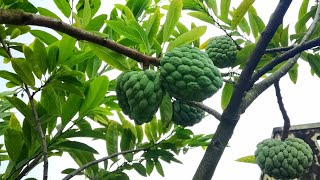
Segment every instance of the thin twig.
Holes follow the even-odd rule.
[[[295,47],[292,45],[290,46],[285,47],[273,48],[267,49],[266,48],[265,53],[273,53],[287,51]]]
[[[3,39],[0,38],[0,39],[2,46],[6,52],[9,58],[12,58],[12,55],[10,50],[6,43],[5,43]]]
[[[279,81],[276,81],[274,84],[277,100],[279,107],[280,110],[282,114],[284,122],[283,131],[282,130],[281,140],[283,141],[288,137],[290,125],[290,119],[288,115],[284,106],[284,104],[282,100],[281,92],[280,88]]]
[[[221,119],[221,114],[217,111],[203,104],[202,102],[188,101],[182,99],[178,99],[185,102],[193,106],[203,110],[204,111],[215,117],[216,119],[220,121]]]
[[[46,141],[44,133],[42,129],[40,120],[38,116],[34,102],[33,96],[31,94],[29,89],[27,85],[25,85],[25,90],[28,96],[31,107],[33,114],[36,126],[36,128],[40,137],[41,141],[42,152],[44,160],[43,178],[43,180],[47,180],[48,178],[48,153],[47,148]]]
[[[75,170],[71,173],[70,173],[65,177],[61,180],[68,180],[70,179],[85,169],[91,166],[107,160],[117,156],[130,153],[134,153],[142,151],[149,149],[149,147],[147,148],[141,148],[130,150],[120,152],[104,157],[90,162],[85,164],[79,168]]]
[[[100,72],[98,72],[98,76],[101,76],[106,70],[108,66],[108,64],[105,64],[103,68],[102,68]]]
[[[40,155],[42,154],[38,154],[31,162],[32,163],[27,164],[27,165],[20,173],[16,179],[18,180],[22,179],[25,175],[37,165],[38,165],[39,161],[40,161],[42,156]],[[7,178],[10,179],[10,177]]]
[[[158,58],[146,55],[136,50],[132,49],[110,40],[106,39],[88,31],[74,27],[68,24],[63,22],[63,21],[52,18],[34,14],[20,11],[11,9],[0,9],[0,24],[24,25],[35,25],[48,28],[59,31],[66,34],[79,40],[83,40],[97,44],[108,48],[114,51],[124,55],[139,62],[148,62],[151,64],[158,66],[159,64],[159,60]]]

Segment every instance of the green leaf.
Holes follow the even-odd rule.
[[[203,3],[197,0],[183,0],[183,9],[197,11],[201,11],[205,12],[204,6],[205,7]]]
[[[143,44],[145,48],[147,51],[148,52],[150,51],[150,47],[148,37],[146,33],[143,28],[139,25],[139,23],[134,20],[130,20],[129,22],[128,20],[128,25],[133,28],[134,28],[135,32],[136,31],[138,32],[134,34],[138,34],[138,36],[140,40]]]
[[[106,18],[107,20],[107,16],[106,14],[102,14],[90,20],[89,24],[85,27],[86,30],[91,31],[99,31],[102,27],[104,25]]]
[[[54,36],[44,31],[40,30],[30,30],[29,32],[34,36],[38,38],[42,41],[48,45],[49,45],[59,40]]]
[[[152,42],[156,35],[159,29],[160,23],[161,18],[160,9],[159,7],[156,7],[156,9],[153,14],[152,14],[147,22],[146,33],[148,36],[149,42]]]
[[[202,12],[191,12],[187,13],[187,14],[200,20],[206,22],[210,24],[214,24],[214,22],[210,16],[206,13]]]
[[[15,27],[11,33],[10,38],[10,39],[14,39],[20,35],[21,33],[20,29],[16,28]]]
[[[117,111],[118,116],[122,124],[123,128],[129,128],[135,137],[135,138],[132,139],[139,138],[136,136],[138,136],[136,128],[127,120],[125,118],[122,114],[121,112]]]
[[[234,12],[233,17],[231,23],[231,28],[234,29],[240,22],[243,18],[244,16],[255,1],[256,0],[243,0],[236,10]]]
[[[82,26],[85,27],[87,26],[90,21],[92,16],[91,15],[91,10],[89,0],[84,0],[84,6],[82,20]]]
[[[31,70],[26,60],[24,59],[11,59],[12,66],[14,70],[18,75],[22,81],[28,85],[32,86],[33,88],[35,85],[35,80]]]
[[[118,152],[118,132],[117,128],[118,124],[116,122],[112,122],[108,127],[106,135],[106,139],[107,149],[108,155],[110,155],[114,154]],[[118,157],[113,157],[115,158],[112,158],[113,161],[117,161]]]
[[[161,163],[157,160],[153,161],[155,162],[155,166],[158,173],[163,177],[164,177],[164,173]]]
[[[41,94],[41,99],[40,101],[41,103],[48,113],[49,114],[53,115],[60,116],[62,112],[62,106],[60,100],[60,98],[58,94],[52,87],[48,86],[46,86],[46,87],[42,89]]]
[[[135,20],[135,18],[132,12],[127,6],[119,4],[115,4],[115,8],[120,9],[118,10],[123,11],[124,14],[128,20]]]
[[[81,89],[76,86],[72,84],[67,83],[63,83],[60,81],[52,81],[46,85],[48,86],[46,87],[52,87],[52,88],[64,91],[67,91],[74,94],[78,96],[82,99],[86,98],[85,97],[84,93],[81,90]]]
[[[18,98],[13,96],[14,97],[5,97],[10,103],[11,104],[23,115],[24,115],[24,117],[32,122],[33,120],[33,115],[30,107],[25,104],[22,100]]]
[[[33,13],[37,13],[38,11],[36,7],[31,3],[29,2],[18,2],[16,3],[11,6],[10,5],[10,9],[18,9],[22,10],[26,12]]]
[[[237,53],[236,58],[235,64],[238,65],[242,65],[247,61],[255,47],[256,47],[256,44],[250,44],[248,45],[243,48]]]
[[[163,42],[167,41],[173,32],[177,22],[178,22],[181,15],[181,13],[183,5],[182,0],[172,0],[169,6],[168,13],[167,11],[166,19],[163,25],[164,29],[163,34]]]
[[[61,118],[62,122],[62,127],[65,127],[70,120],[74,117],[80,108],[82,101],[82,99],[80,97],[73,94],[70,94],[66,102],[63,107],[62,112]]]
[[[137,134],[138,144],[142,142],[144,136],[142,126],[140,125],[135,125],[136,130]]]
[[[167,51],[169,51],[175,47],[177,47],[181,45],[190,43],[199,38],[206,32],[207,27],[205,26],[198,26],[200,27],[196,27],[185,33],[176,38],[175,40],[170,42],[168,46]]]
[[[283,29],[282,33],[281,31],[280,40],[280,44],[283,46],[288,46],[289,35],[288,37],[289,24],[285,29]]]
[[[151,132],[152,131],[149,123],[147,124],[145,124],[144,128],[145,134],[147,138],[150,142],[154,142],[155,144],[155,140]]]
[[[163,127],[167,127],[171,120],[173,112],[172,101],[171,103],[171,98],[167,92],[165,96],[164,95],[162,101],[160,105],[160,114],[161,120]]]
[[[41,70],[40,68],[39,63],[35,57],[34,54],[33,50],[28,46],[24,45],[23,46],[23,52],[25,56],[25,57],[28,62],[30,68],[39,80],[40,78],[41,80],[42,74]]]
[[[103,99],[108,90],[109,82],[108,77],[106,76],[100,76],[93,79],[93,80],[90,84],[86,93],[86,97],[83,101],[80,108],[79,113],[80,116],[82,116],[86,114],[91,110],[96,107],[100,105],[100,103]]]
[[[54,149],[63,150],[69,151],[69,149],[73,149],[89,152],[95,154],[99,154],[95,149],[88,145],[87,144],[75,141],[63,141],[63,142],[56,144],[53,146]]]
[[[118,53],[110,50],[104,47],[91,43],[89,43],[89,46],[92,50],[95,55],[100,59],[104,61],[112,67],[117,69],[121,71],[124,71],[129,70],[129,65],[127,59],[126,61],[126,57],[121,54]]]
[[[298,77],[298,66],[300,66],[296,63],[288,72],[290,79],[294,84],[296,84]]]
[[[216,16],[218,15],[218,10],[216,0],[205,0],[206,4],[207,2],[208,7],[210,7],[213,11]]]
[[[148,175],[152,175],[151,174],[154,168],[154,163],[151,159],[147,159],[146,162],[146,172]]]
[[[137,20],[141,15],[147,8],[150,5],[151,1],[152,0],[129,0],[126,5],[127,6],[129,7],[136,18]]]
[[[242,18],[242,19],[238,25],[239,25],[240,29],[248,35],[250,35],[251,29],[250,31],[250,27],[246,19],[247,18]]]
[[[146,169],[142,164],[138,163],[133,163],[132,165],[135,170],[141,175],[146,177],[147,176],[146,171]]]
[[[232,0],[222,0],[220,6],[220,16],[221,20],[225,21],[224,22],[228,21],[228,17],[231,1]]]
[[[76,170],[77,169],[70,168],[66,168],[68,169],[64,169],[64,170],[60,172],[63,174],[69,174]],[[84,173],[80,172],[75,175],[84,175],[82,174]]]
[[[48,54],[48,58],[47,63],[48,71],[51,72],[55,69],[58,63],[59,51],[59,47],[55,45],[51,45],[50,47],[49,45]]]
[[[14,3],[16,3],[17,0],[3,0],[3,3],[6,5],[10,5]]]
[[[45,47],[43,43],[37,38],[36,38],[33,45],[34,58],[35,64],[36,62],[39,66],[42,73],[43,74],[45,74],[47,69],[48,60],[47,59],[47,52]]]
[[[307,59],[308,57],[309,66],[310,64],[311,68],[316,75],[320,78],[320,55],[318,55],[308,54]]]
[[[10,120],[8,126],[10,128],[15,129],[19,131],[23,131],[22,130],[21,126],[17,118],[14,114],[11,114]]]
[[[20,77],[16,74],[12,73],[8,71],[2,70],[0,70],[0,78],[2,78],[12,82],[18,85],[22,85],[23,82]]]
[[[313,6],[310,11],[305,14],[300,18],[299,19],[295,25],[295,27],[296,33],[305,32],[307,30],[306,25],[310,18],[314,17],[317,8],[314,6]]]
[[[298,19],[300,19],[307,13],[309,2],[309,0],[303,0],[299,10]]]
[[[124,128],[123,131],[122,136],[121,134],[120,149],[121,151],[125,151],[130,149],[134,147],[134,142],[133,144],[134,136],[130,129]],[[127,153],[129,154],[124,154],[122,155],[126,158],[125,159],[129,161],[129,162],[133,160],[133,154],[131,153]]]
[[[70,17],[71,12],[71,8],[69,3],[68,2],[70,1],[64,0],[54,0],[54,2],[59,9],[66,17]]]
[[[234,86],[232,83],[225,83],[225,84],[222,91],[221,102],[221,108],[224,110],[227,106],[228,105],[231,98],[233,92]]]
[[[250,156],[245,156],[238,159],[236,161],[245,163],[249,163],[256,164],[256,161],[254,155],[248,155]]]
[[[76,39],[68,35],[64,34],[63,35],[59,45],[59,63],[63,64],[73,53],[76,41],[77,41]],[[60,0],[62,1],[64,0]]]
[[[23,135],[21,131],[11,128],[7,128],[4,132],[4,141],[6,149],[11,160],[15,163],[17,163],[17,161],[22,151],[21,151],[23,147],[24,142],[23,139]]]
[[[47,9],[40,7],[37,8],[40,14],[41,15],[49,17],[56,19],[61,20],[56,14]]]

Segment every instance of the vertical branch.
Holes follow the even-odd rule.
[[[279,83],[279,81],[276,81],[274,84],[277,100],[279,107],[280,110],[282,114],[284,122],[283,131],[282,130],[281,140],[283,141],[288,137],[290,125],[290,119],[285,109],[282,99]]]
[[[47,180],[48,178],[48,154],[46,142],[45,136],[41,126],[41,123],[35,106],[34,99],[33,95],[31,95],[30,91],[27,85],[25,85],[25,90],[28,96],[32,110],[36,126],[36,128],[41,139],[41,144],[42,152],[44,159],[44,165],[43,176],[43,180]]]
[[[7,54],[11,59],[12,57],[12,55],[9,48],[6,43],[5,43],[3,39],[0,38],[0,41],[2,46],[7,53]]]

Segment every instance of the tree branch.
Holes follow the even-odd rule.
[[[34,102],[33,96],[31,94],[27,85],[25,85],[25,90],[28,96],[30,103],[34,118],[36,126],[36,128],[40,137],[41,141],[42,152],[44,159],[43,179],[43,180],[47,180],[48,178],[48,153],[47,148],[46,141],[44,133],[42,129],[40,120],[38,116]]]
[[[12,55],[10,50],[6,43],[5,43],[3,39],[0,38],[1,44],[4,49],[6,52],[9,58],[12,58]]]
[[[216,118],[216,119],[220,121],[221,119],[221,114],[217,111],[205,105],[201,102],[197,102],[191,101],[193,102],[189,101],[184,101],[187,103],[195,107],[202,109],[204,111],[205,111]]]
[[[276,94],[277,100],[279,107],[280,110],[282,114],[284,122],[283,131],[282,130],[281,140],[283,141],[288,137],[290,125],[290,119],[285,109],[282,99],[281,92],[280,88],[279,81],[276,81],[274,85]]]
[[[267,49],[266,48],[265,53],[273,53],[287,51],[295,47],[292,45],[291,46],[285,47],[273,48]]]
[[[21,172],[18,176],[17,179],[18,180],[22,179],[26,174],[30,171],[37,165],[38,165],[39,162],[42,156],[40,155],[42,154],[38,154],[32,161],[29,165],[28,163],[27,165]]]
[[[294,57],[287,61],[285,65],[284,65],[276,71],[262,81],[254,85],[253,86],[251,90],[247,92],[246,96],[240,106],[241,112],[242,113],[246,112],[245,111],[256,98],[263,92],[281,78],[292,68],[299,58],[301,54],[298,54],[294,56]],[[318,1],[318,4],[315,16],[312,23],[309,28],[307,32],[303,38],[300,43],[300,45],[306,42],[311,35],[315,29],[319,20],[320,16],[320,4]]]
[[[112,158],[123,154],[134,153],[141,151],[147,150],[149,148],[140,148],[136,149],[130,150],[120,152],[104,157],[90,162],[73,171],[73,172],[69,174],[61,180],[68,180],[70,179],[85,169],[91,166],[107,160]]]
[[[35,25],[50,28],[59,31],[75,38],[79,40],[83,40],[97,44],[108,48],[114,51],[127,56],[139,62],[146,62],[158,66],[159,64],[159,58],[149,56],[127,47],[110,40],[101,37],[97,35],[92,33],[72,26],[68,24],[56,19],[34,14],[15,10],[0,9],[0,24],[24,25]]]
[[[304,51],[320,45],[320,37],[319,37],[305,43],[303,43],[296,47],[291,49],[280,56],[276,57],[275,59],[264,66],[259,70],[258,69],[256,73],[254,73],[251,79],[251,85],[253,85],[259,78],[279,64],[287,60]]]
[[[232,96],[230,102],[222,114],[220,123],[216,131],[214,136],[206,150],[205,154],[202,159],[193,178],[195,180],[204,180],[211,179],[216,168],[227,144],[232,135],[237,123],[240,118],[240,105],[244,96],[246,91],[248,90],[249,84],[248,78],[252,76],[253,72],[260,60],[278,27],[282,22],[284,16],[292,1],[293,0],[280,0],[266,27],[259,40],[246,65],[239,78],[238,84],[236,85]]]

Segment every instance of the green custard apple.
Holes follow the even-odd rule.
[[[180,100],[175,100],[173,103],[173,113],[172,120],[175,124],[183,126],[183,127],[192,126],[198,123],[204,118],[205,112],[202,110],[196,107],[191,106],[184,102]]]
[[[179,99],[183,99],[189,101],[195,101],[200,102],[210,97],[218,91],[222,86],[222,80],[219,69],[213,65],[212,61],[208,57],[206,53],[201,51],[197,48],[192,47],[188,45],[182,45],[184,46],[177,47],[166,53],[160,60],[160,75],[162,83],[164,87],[172,97]]]
[[[205,50],[209,57],[212,61],[214,65],[220,68],[232,67],[234,64],[236,59],[236,55],[238,51],[237,46],[229,36],[223,35],[225,36],[220,36],[214,37],[208,40],[208,44]]]
[[[160,84],[160,75],[156,71],[152,70],[148,70],[144,71],[132,71],[124,72],[118,76],[117,80],[116,89],[116,94],[118,101],[119,105],[123,111],[123,113],[127,115],[134,120],[136,124],[140,125],[144,123],[150,122],[157,111],[163,98],[164,92]]]
[[[312,164],[313,158],[313,152],[309,145],[301,139],[297,138],[288,138],[284,141],[274,139],[266,139],[259,143],[258,144],[256,149],[255,154],[256,161],[258,165],[264,173],[274,178],[279,179],[291,179],[298,178],[304,173],[308,172],[308,170]]]

